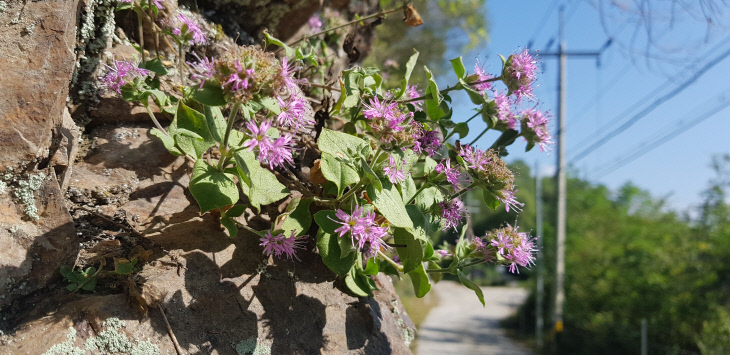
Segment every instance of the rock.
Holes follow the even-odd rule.
[[[377,278],[381,289],[372,300],[344,295],[316,255],[301,262],[277,262],[274,266],[255,249],[255,238],[226,239],[215,236],[199,236],[201,249],[183,250],[175,257],[158,255],[156,260],[145,265],[136,278],[141,284],[140,293],[159,303],[184,353],[227,354],[250,354],[257,349],[257,354],[410,354],[401,325],[405,323],[402,310],[393,307],[397,302],[392,286],[384,275]],[[41,354],[53,348],[70,348],[89,349],[90,342],[101,345],[106,338],[122,339],[121,343],[127,348],[143,345],[164,354],[175,353],[174,346],[168,335],[162,314],[159,309],[151,307],[146,318],[126,295],[67,295],[47,299],[0,344],[0,353],[19,354]],[[113,329],[120,319],[125,326]]]
[[[51,143],[53,129],[61,123],[75,59],[74,48],[76,43],[75,38],[76,14],[78,0],[60,0],[52,2],[32,2],[10,1],[6,11],[0,15],[1,20],[9,25],[0,26],[0,73],[0,118],[0,156],[4,157],[0,163],[0,171],[9,166],[16,167],[22,163],[46,157]]]
[[[73,265],[78,251],[78,242],[73,221],[67,210],[53,169],[49,169],[31,174],[4,174],[1,182],[7,184],[4,193],[0,193],[0,310],[19,298],[44,287],[54,279],[60,279],[59,268],[64,265]]]
[[[133,296],[113,295],[70,295],[45,298],[15,326],[18,330],[7,339],[13,341],[0,346],[0,353],[43,353],[56,344],[84,349],[85,341],[99,336],[105,321],[114,316],[126,322],[121,330],[128,339],[148,340],[163,353],[174,353],[159,310],[155,306],[162,307],[181,347],[189,353],[245,354],[258,348],[261,354],[360,354],[365,353],[410,354],[406,336],[413,333],[413,326],[398,301],[389,278],[381,274],[375,279],[381,291],[370,299],[354,297],[346,293],[344,284],[323,263],[315,251],[314,238],[308,238],[307,251],[300,254],[301,261],[284,261],[264,257],[257,236],[242,231],[234,239],[225,234],[215,216],[209,213],[201,215],[186,187],[191,167],[183,158],[170,156],[155,138],[148,138],[147,127],[99,127],[90,133],[96,137],[96,147],[74,169],[69,191],[103,189],[134,181],[130,195],[96,209],[107,215],[124,210],[128,217],[138,215],[130,221],[145,238],[155,244],[155,252],[136,274],[134,287],[122,276],[116,280]],[[139,299],[149,304],[148,318],[143,316],[145,309],[129,299]],[[253,220],[256,229],[268,228],[263,220]],[[77,335],[71,343],[67,338],[71,324]],[[49,334],[47,342],[39,342],[43,334]],[[99,245],[89,251],[115,246]]]
[[[58,129],[59,133],[62,137],[59,148],[55,153],[50,163],[54,168],[56,172],[61,178],[59,181],[61,191],[64,192],[67,190],[72,169],[79,147],[79,141],[81,133],[79,129],[71,117],[68,109],[64,109],[62,124]]]
[[[321,8],[321,0],[283,1],[260,1],[218,0],[202,0],[197,3],[203,13],[204,13],[215,22],[222,24],[224,29],[228,35],[234,38],[239,37],[241,30],[251,36],[263,38],[262,32],[265,28],[274,36],[286,42],[302,27],[315,12]],[[245,44],[254,44],[248,43],[249,38],[241,38],[238,43]]]

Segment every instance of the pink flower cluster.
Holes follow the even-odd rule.
[[[138,65],[128,61],[113,60],[113,66],[105,65],[107,69],[107,73],[103,77],[99,78],[103,86],[109,90],[115,91],[121,95],[121,89],[124,85],[132,83],[138,78],[143,78],[151,74],[148,70],[138,67]]]
[[[399,168],[394,157],[390,154],[389,160],[389,164],[383,167],[384,174],[388,177],[390,182],[393,184],[399,184],[405,180],[406,176],[403,169],[403,164],[407,163],[404,158]]]
[[[234,65],[236,72],[230,74],[229,78],[222,86],[231,85],[231,92],[235,92],[240,90],[244,90],[249,88],[251,84],[249,81],[254,79],[255,70],[251,68],[247,69],[243,69],[242,65],[238,59],[234,60]]]
[[[444,159],[435,167],[434,171],[439,174],[444,174],[447,182],[455,186],[459,183],[459,180],[461,176],[461,173],[458,166],[451,167],[451,159]]]
[[[509,271],[513,273],[519,273],[518,266],[529,267],[534,264],[537,249],[534,243],[535,239],[530,237],[529,233],[519,233],[517,226],[513,227],[508,224],[508,226],[489,233],[483,239],[489,243],[484,243],[480,240],[475,241],[475,245],[484,252],[486,261],[494,261],[498,255],[505,259],[509,267]]]
[[[426,130],[421,123],[413,121],[413,124],[415,128],[413,136],[414,140],[414,145],[412,149],[415,153],[419,154],[426,153],[430,157],[434,156],[442,146],[442,138],[441,133],[437,130]]]
[[[405,130],[408,126],[408,119],[412,117],[413,113],[402,113],[398,106],[398,103],[394,101],[389,101],[385,99],[382,101],[377,97],[369,99],[369,104],[363,103],[364,109],[363,113],[364,117],[370,120],[370,126],[375,134],[378,136],[381,142],[386,143],[394,140],[394,135]]]
[[[267,231],[264,237],[260,238],[260,246],[264,246],[263,254],[267,256],[273,255],[281,258],[283,254],[288,259],[296,258],[298,260],[295,249],[304,249],[303,240],[307,236],[297,237],[296,235],[296,231],[292,231],[291,235],[287,238],[282,232],[276,235],[272,235],[271,231]]]
[[[188,40],[186,41],[191,45],[196,44],[201,45],[207,43],[207,38],[200,26],[200,25],[190,18],[179,12],[172,22],[168,25],[171,29],[172,34],[180,41]]]
[[[251,151],[258,147],[258,160],[263,163],[268,163],[270,169],[272,170],[277,167],[281,167],[286,163],[293,164],[292,151],[292,135],[288,133],[279,137],[274,140],[267,135],[267,131],[271,128],[271,121],[264,121],[258,126],[255,121],[251,120],[246,123],[246,127],[250,133],[251,139],[245,142],[243,146]]]
[[[541,151],[544,152],[549,149],[549,145],[554,143],[548,129],[549,119],[544,113],[536,109],[525,109],[519,113],[522,118],[523,124],[522,130],[523,138],[530,143],[539,146]]]
[[[467,144],[461,147],[461,149],[458,154],[462,157],[468,168],[480,171],[487,171],[491,165],[492,161],[491,157],[484,151],[477,148],[474,148]]]
[[[457,198],[455,198],[450,201],[446,200],[438,204],[442,208],[441,216],[444,226],[443,230],[447,230],[451,228],[457,229],[456,228],[461,222],[463,218],[466,213],[466,210],[463,202]]]
[[[342,226],[334,231],[338,233],[340,238],[350,233],[352,245],[368,255],[373,256],[383,248],[389,248],[383,240],[388,234],[388,228],[379,226],[375,221],[375,212],[365,212],[362,207],[356,206],[350,215],[341,209],[337,210],[335,215],[338,220],[332,220]]]

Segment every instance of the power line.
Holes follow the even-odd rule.
[[[579,147],[589,144],[595,137],[603,135],[601,133],[610,129],[619,123],[621,117],[628,117],[630,113],[637,109],[657,95],[669,85],[680,79],[685,72],[680,72],[676,75],[666,80],[665,82],[658,86],[651,92],[635,102],[631,107],[625,110],[608,123],[599,128],[585,138],[573,147]],[[721,49],[724,44],[730,41],[730,37],[728,37],[702,55],[694,62],[683,69],[689,70],[699,64],[700,58],[706,58],[720,49]],[[700,71],[694,73],[695,77]],[[621,75],[627,71],[623,70]],[[614,83],[618,81],[614,79]],[[690,81],[694,81],[695,78]]]
[[[710,61],[697,71],[687,80],[679,84],[679,86],[668,93],[660,97],[654,101],[647,107],[632,117],[626,122],[617,128],[610,132],[593,144],[579,153],[572,161],[572,164],[583,158],[603,145],[617,135],[629,128],[657,107],[686,89],[689,85],[693,83],[701,76],[717,64],[730,55],[730,48]]]
[[[541,20],[535,30],[533,34],[530,38],[531,38],[528,42],[527,46],[528,50],[532,45],[534,42],[534,40],[544,27],[548,19],[553,12],[554,8],[558,4],[558,0],[553,0],[546,11],[545,11],[543,16]]]
[[[678,135],[684,132],[718,113],[730,105],[730,100],[728,97],[730,91],[726,90],[726,92],[716,97],[711,101],[720,99],[720,102],[692,120],[688,122],[681,121],[677,123],[679,126],[670,132],[661,136],[654,138],[639,145],[639,148],[643,147],[643,149],[635,151],[634,153],[616,161],[612,164],[595,173],[593,179],[598,179],[633,161],[676,137]]]

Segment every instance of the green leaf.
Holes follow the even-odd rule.
[[[376,190],[380,192],[382,191],[383,187],[382,183],[380,179],[375,173],[370,165],[368,165],[365,159],[361,159],[361,165],[360,167],[363,175],[367,178],[369,183],[373,185]]]
[[[97,281],[97,279],[96,278],[92,278],[81,286],[81,290],[82,289],[86,291],[93,291],[95,288]]]
[[[455,74],[456,74],[457,78],[461,79],[465,77],[466,71],[466,70],[462,61],[462,57],[461,56],[450,60],[453,69]]]
[[[439,91],[438,87],[433,76],[431,72],[428,68],[424,66],[424,70],[426,71],[429,82],[429,84],[426,90],[426,95],[430,97],[425,100],[426,106],[426,111],[429,118],[433,121],[438,121],[447,114],[441,107],[441,95]]]
[[[327,233],[331,234],[335,234],[335,230],[341,226],[339,223],[335,222],[336,218],[335,211],[331,210],[321,211],[317,212],[314,216],[314,221],[321,229]]]
[[[156,128],[152,128],[150,131],[150,134],[159,138],[162,142],[165,148],[172,154],[178,156],[184,155],[185,154],[175,146],[175,142],[173,138],[169,136],[165,133]]]
[[[436,186],[432,186],[423,190],[416,198],[416,203],[421,209],[426,211],[430,210],[433,205],[443,201],[444,197],[440,190]]]
[[[408,273],[412,283],[415,293],[418,298],[422,298],[424,296],[430,291],[431,287],[429,279],[424,267],[423,264],[419,264],[418,268],[415,269]]]
[[[493,210],[495,210],[499,207],[500,203],[500,201],[495,197],[493,193],[486,189],[483,189],[483,198],[487,206]]]
[[[474,89],[467,83],[462,79],[459,79],[459,82],[464,90],[467,92],[473,104],[480,105],[487,103],[486,98],[479,93],[479,92]]]
[[[67,265],[63,265],[60,269],[60,272],[63,277],[70,281],[72,281],[72,277],[73,271],[72,267],[71,267]]]
[[[463,285],[470,289],[474,291],[479,299],[479,300],[485,307],[485,301],[484,297],[483,292],[480,287],[473,282],[467,279],[466,275],[463,272],[459,271],[458,274],[459,279]]]
[[[261,105],[275,115],[279,115],[281,112],[281,108],[277,100],[272,97],[265,97],[259,100]]]
[[[239,170],[239,175],[243,192],[248,196],[252,207],[259,211],[261,205],[266,205],[277,201],[289,195],[289,191],[278,181],[273,173],[261,166],[258,160],[256,160],[254,153],[247,150],[236,151],[234,156]]]
[[[227,104],[224,95],[223,89],[220,84],[214,81],[208,80],[210,81],[206,81],[202,88],[195,91],[193,95],[193,99],[205,105],[212,106],[223,106]]]
[[[405,247],[396,247],[397,252],[400,259],[403,264],[403,272],[407,273],[415,269],[422,264],[423,250],[419,241],[408,231],[402,228],[396,228],[393,235],[395,244],[401,245],[405,245]]]
[[[382,182],[383,186],[382,191],[378,191],[373,184],[367,185],[367,192],[371,199],[373,204],[386,219],[395,227],[408,228],[413,228],[413,224],[409,216],[399,192],[396,187],[389,182]]]
[[[235,205],[225,212],[225,216],[233,218],[241,216],[245,211],[246,207],[245,205]]]
[[[212,138],[215,141],[222,144],[224,140],[225,132],[227,128],[227,123],[219,107],[205,105],[204,110],[205,120]]]
[[[357,73],[346,70],[342,72],[342,77],[345,91],[341,93],[345,96],[342,106],[345,109],[357,106],[360,102],[360,98],[361,94],[359,81],[360,82],[361,75]]]
[[[379,267],[380,271],[388,275],[392,275],[398,277],[399,281],[401,279],[401,275],[397,269],[389,262],[385,260],[381,260],[379,263]]]
[[[142,94],[142,98],[143,102],[147,102],[147,97],[152,96],[157,104],[161,109],[168,105],[169,99],[166,93],[159,90],[153,89],[151,90],[145,90]]]
[[[372,150],[369,144],[364,140],[355,136],[340,132],[334,131],[324,128],[321,133],[318,142],[318,146],[321,151],[328,153],[340,158],[354,158],[355,152],[360,152],[369,156]]]
[[[228,230],[229,234],[230,237],[234,237],[237,235],[238,229],[234,220],[228,216],[226,216],[221,218],[221,224]]]
[[[317,247],[320,254],[325,265],[336,274],[340,276],[346,276],[355,263],[357,253],[350,253],[347,257],[343,258],[340,257],[341,252],[338,241],[339,239],[336,235],[328,233],[321,228],[318,232],[317,237]]]
[[[354,294],[358,296],[365,297],[370,296],[370,292],[366,291],[367,288],[363,286],[361,282],[358,282],[358,276],[353,268],[347,275],[345,279],[345,283],[349,290]]]
[[[198,203],[202,213],[204,213],[213,209],[220,208],[233,204],[238,201],[239,197],[238,190],[233,180],[226,174],[219,171],[214,167],[210,165],[202,159],[198,159],[195,165],[189,186],[189,190]]]
[[[334,183],[338,188],[338,197],[341,196],[345,188],[349,185],[354,184],[360,181],[360,177],[355,169],[354,169],[342,160],[338,159],[333,155],[323,151],[321,158],[321,163],[320,167],[323,174],[326,179]]]
[[[444,273],[438,272],[434,273],[431,273],[431,277],[434,282],[435,283],[439,282],[443,277]],[[440,270],[441,268],[437,262],[433,261],[428,261],[428,269],[431,270],[431,269],[436,270]]]
[[[67,290],[72,292],[76,290],[77,290],[79,285],[76,283],[72,283],[66,286],[66,288]]]
[[[355,248],[352,244],[352,240],[350,239],[345,236],[341,237],[338,237],[338,243],[340,250],[340,258],[344,258],[357,250]]]
[[[312,221],[312,215],[309,210],[312,200],[310,197],[306,199],[302,199],[290,210],[287,208],[288,215],[281,226],[281,229],[285,231],[285,235],[290,236],[292,231],[296,231],[296,236],[302,236],[310,228]],[[291,202],[289,206],[293,206]]]
[[[365,269],[363,270],[365,274],[370,275],[377,275],[379,272],[379,266],[378,259],[376,257],[368,259]]]
[[[198,159],[211,147],[216,143],[207,127],[206,116],[180,102],[178,105],[175,130],[173,135],[181,148]],[[188,151],[183,145],[183,141],[187,143]],[[197,138],[184,137],[180,136],[192,136],[197,135]]]
[[[467,123],[465,122],[459,122],[461,123],[457,123],[454,129],[454,132],[458,134],[460,138],[463,138],[467,136],[469,132],[469,127]]]
[[[131,261],[127,259],[121,258],[115,258],[115,272],[120,275],[131,275],[134,271],[134,267],[137,261],[135,257]]]
[[[426,217],[417,205],[409,204],[411,205],[406,205],[406,209],[414,225],[414,229],[411,231],[416,238],[425,241],[429,240],[428,235],[430,232],[430,224]]]
[[[408,175],[404,181],[399,185],[400,187],[401,195],[404,203],[408,203],[413,197],[416,193],[418,189],[415,184],[415,182],[410,174]],[[405,208],[408,208],[407,204]]]
[[[266,39],[267,44],[273,44],[278,46],[284,48],[285,52],[285,55],[290,58],[294,58],[296,54],[295,50],[287,45],[285,43],[278,39],[272,36],[266,31],[264,31],[265,41]]]
[[[155,58],[147,61],[144,66],[144,68],[153,72],[160,75],[165,75],[167,74],[167,70],[162,63],[163,62],[159,59]]]
[[[406,69],[405,74],[401,82],[400,90],[397,94],[395,98],[396,100],[401,98],[405,93],[413,70],[417,61],[419,54],[419,52],[414,49],[414,53],[409,59],[406,64]]]

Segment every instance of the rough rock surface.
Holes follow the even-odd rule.
[[[63,111],[65,107],[69,82],[73,73],[77,0],[41,1],[42,2],[12,0],[7,2],[7,10],[0,14],[0,20],[4,25],[0,26],[0,67],[2,71],[0,78],[0,142],[0,171],[9,166],[16,166],[48,155],[47,150],[51,142],[53,129],[61,123]]]
[[[67,210],[53,169],[49,168],[43,171],[30,175],[24,174],[3,174],[2,182],[7,184],[5,192],[0,194],[0,315],[7,305],[19,298],[44,287],[52,280],[60,277],[58,270],[63,265],[72,265],[78,252],[78,240],[72,219]],[[28,217],[27,210],[38,216],[38,220]],[[35,213],[27,209],[30,204],[38,209]],[[23,197],[25,203],[20,202],[19,196]]]
[[[135,278],[134,287],[124,277],[115,281],[127,292],[138,295],[151,305],[148,317],[143,317],[136,302],[124,295],[71,295],[59,289],[57,297],[47,297],[35,306],[36,311],[18,324],[15,333],[0,344],[0,353],[43,353],[53,345],[65,342],[70,325],[76,329],[75,346],[83,350],[87,338],[98,337],[105,319],[116,317],[126,322],[123,331],[129,339],[148,340],[163,353],[175,353],[161,314],[154,306],[161,305],[182,348],[189,353],[243,354],[250,348],[273,354],[351,353],[356,354],[410,354],[406,339],[414,329],[386,276],[380,275],[377,282],[381,291],[372,299],[352,297],[343,292],[343,285],[313,251],[314,241],[310,240],[301,261],[284,261],[264,258],[257,236],[243,232],[233,239],[225,235],[213,214],[201,214],[186,188],[191,166],[182,158],[169,155],[159,141],[148,136],[149,126],[125,127],[100,126],[91,132],[94,143],[87,156],[74,166],[68,194],[70,200],[101,215],[123,215],[147,244],[152,241],[154,253]],[[266,223],[260,219],[253,218],[249,223]]]

